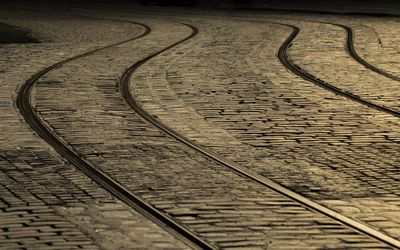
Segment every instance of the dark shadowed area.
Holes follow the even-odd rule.
[[[19,0],[15,1],[12,1],[12,3],[22,3],[26,6],[34,5],[40,3],[68,5],[85,4],[89,5],[94,4],[107,4],[114,5],[127,4],[151,6],[157,6],[172,7],[181,6],[194,8],[219,9],[264,9],[269,10],[273,9],[284,10],[294,10],[317,11],[341,13],[370,13],[395,14],[400,13],[400,1],[392,0],[87,0],[83,1],[75,0],[61,0],[57,1],[53,0],[42,0],[36,1]],[[0,3],[11,3],[10,1],[0,1]]]
[[[39,41],[31,36],[29,31],[21,29],[21,28],[14,26],[2,23],[0,23],[0,43],[4,44],[15,43],[38,43]]]

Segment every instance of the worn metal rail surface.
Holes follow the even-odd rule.
[[[289,38],[291,41],[286,40],[284,44],[279,48],[278,56],[281,62],[291,71],[302,78],[338,95],[340,95],[350,100],[366,106],[368,107],[400,118],[400,111],[374,103],[360,97],[355,94],[339,88],[334,85],[324,81],[306,71],[296,64],[287,56],[287,52],[292,42],[300,31],[300,30],[297,26],[277,21],[272,21],[267,18],[253,17],[246,17],[246,22],[263,22],[290,27],[293,31]],[[354,47],[354,35],[351,27],[340,24],[311,20],[300,20],[289,18],[288,21],[301,21],[328,24],[339,27],[345,30],[347,34],[346,43],[346,50],[353,59],[368,69],[374,72],[382,75],[393,80],[400,81],[400,78],[381,69],[367,62],[366,60],[359,56]],[[132,11],[138,14],[154,15],[157,16],[161,15],[171,17],[172,13],[164,11],[153,11],[132,9]],[[240,17],[228,17],[221,15],[214,15],[216,14],[208,16],[220,18],[227,18],[231,20],[240,20]],[[190,16],[199,16],[199,14],[187,12],[182,12],[182,14]],[[280,55],[283,51],[285,55]],[[285,43],[289,42],[289,44]]]
[[[138,68],[153,58],[174,46],[169,46],[139,61],[134,64],[124,72],[119,82],[119,87],[120,93],[124,100],[132,109],[149,123],[156,127],[168,135],[195,150],[201,153],[216,162],[235,171],[241,175],[271,189],[295,201],[312,210],[324,215],[353,229],[369,236],[377,240],[385,243],[393,247],[400,248],[400,241],[382,233],[366,225],[359,222],[321,205],[309,199],[286,188],[270,179],[265,177],[250,170],[217,154],[206,148],[201,146],[187,138],[183,135],[175,131],[167,126],[147,112],[133,96],[131,90],[132,83],[130,81],[132,76]],[[280,55],[284,61],[287,59],[286,51],[294,38],[298,34],[298,29],[294,29],[293,33],[287,38],[280,51]],[[193,29],[193,32],[197,32],[196,28],[186,23],[186,25]]]
[[[32,91],[41,77],[54,70],[61,67],[66,64],[73,61],[93,54],[97,52],[135,40],[145,36],[151,32],[151,28],[144,24],[131,21],[111,19],[103,19],[115,21],[127,22],[142,26],[144,28],[144,32],[138,36],[106,46],[63,60],[43,69],[35,74],[22,85],[17,96],[17,106],[25,120],[35,132],[59,153],[63,157],[101,186],[118,198],[150,219],[154,222],[175,235],[189,246],[196,249],[214,249],[214,247],[197,236],[185,227],[177,223],[167,215],[161,212],[128,190],[110,177],[100,169],[84,159],[67,144],[53,132],[51,128],[46,124],[38,114],[32,104]],[[190,36],[183,39],[173,45],[179,44],[192,37],[196,33],[192,33]]]
[[[398,117],[400,117],[400,112],[396,110],[374,103],[360,97],[353,93],[346,91],[335,86],[325,81],[320,79],[315,76],[304,70],[298,65],[293,62],[288,55],[287,52],[300,30],[298,27],[292,25],[281,23],[276,23],[292,28],[292,32],[280,48],[278,53],[278,57],[282,64],[292,72],[302,78],[338,95],[342,96],[348,99],[382,112]],[[347,40],[347,46],[349,49],[350,54],[352,49],[354,53],[354,48],[351,44],[352,38]],[[363,60],[362,61],[374,68],[376,68]]]
[[[322,23],[329,24],[335,26],[337,26],[345,30],[347,34],[346,43],[346,47],[347,51],[351,57],[366,68],[374,72],[382,75],[390,79],[400,82],[400,77],[394,75],[389,73],[388,72],[369,63],[364,59],[360,56],[358,54],[354,46],[354,33],[352,28],[346,25],[329,22],[319,22]]]
[[[17,105],[25,119],[34,130],[63,156],[85,173],[117,197],[166,228],[171,228],[193,246],[205,249],[213,249],[214,247],[196,236],[189,230],[136,196],[117,183],[100,170],[83,159],[52,132],[48,126],[38,115],[31,104],[31,93],[34,86],[43,75],[69,62],[94,53],[100,50],[121,44],[141,37],[150,32],[150,28],[144,25],[146,30],[141,36],[88,52],[65,60],[55,64],[37,73],[22,86],[17,99]],[[193,31],[189,36],[138,61],[126,70],[122,75],[118,83],[121,96],[130,107],[145,120],[168,135],[208,157],[218,163],[235,171],[241,175],[282,194],[310,209],[324,215],[353,229],[396,248],[400,248],[400,241],[321,205],[309,199],[286,188],[270,179],[258,174],[207,149],[188,139],[181,134],[173,130],[155,118],[142,108],[132,95],[130,79],[136,70],[148,61],[160,54],[194,37],[198,32],[196,27],[184,23]],[[299,32],[299,28],[291,25],[271,21],[271,23],[292,27],[292,32],[279,49],[278,57],[285,66],[294,73],[306,80],[335,93],[381,111],[389,113],[385,108],[364,100],[353,94],[346,92],[315,77],[302,69],[291,61],[287,52],[293,41]]]

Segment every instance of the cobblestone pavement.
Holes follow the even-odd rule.
[[[73,249],[77,248],[98,249],[142,249],[146,248],[171,249],[182,249],[187,247],[141,215],[113,197],[62,159],[38,137],[34,135],[21,116],[14,104],[18,87],[35,72],[48,65],[76,54],[82,53],[95,47],[102,46],[140,34],[143,29],[135,25],[68,17],[67,15],[61,22],[58,17],[47,13],[45,18],[30,12],[11,12],[1,9],[1,22],[31,29],[34,36],[44,40],[41,44],[4,45],[0,47],[1,60],[0,109],[0,146],[0,249]],[[104,29],[99,33],[94,28],[100,26]]]
[[[185,49],[159,57],[142,68],[133,80],[133,92],[141,101],[146,109],[170,126],[201,144],[206,145],[228,158],[257,171],[287,186],[336,210],[396,237],[400,236],[399,225],[398,161],[394,155],[399,137],[397,130],[389,130],[389,121],[379,120],[379,113],[336,96],[311,84],[288,74],[275,56],[277,50],[291,30],[286,28],[263,23],[256,24],[216,21],[204,27],[208,32],[198,46],[183,56],[181,54]],[[308,31],[314,23],[296,21],[292,23]],[[247,30],[252,36],[239,36]],[[344,37],[339,43],[343,51]]]
[[[151,53],[151,51],[134,49],[138,46],[135,42],[131,47],[125,46],[101,53],[62,68],[50,74],[38,86],[36,95],[37,109],[43,117],[60,135],[88,160],[96,164],[129,189],[188,227],[201,236],[220,247],[288,247],[299,246],[303,248],[353,246],[380,247],[381,245],[351,231],[304,208],[292,201],[267,189],[257,185],[213,163],[162,134],[142,121],[124,105],[122,100],[115,93],[117,74],[131,60]],[[157,40],[155,49],[168,45],[178,37],[184,37],[189,32],[188,28],[180,25],[159,24],[150,26],[154,32],[141,40],[140,46],[151,48]],[[79,72],[78,67],[83,64],[91,66],[91,73],[77,74],[76,78],[71,77],[71,72]],[[351,242],[353,237],[363,237],[366,243]],[[115,58],[107,65],[103,64],[111,55]],[[90,99],[82,93],[92,92]],[[54,98],[63,94],[63,101]],[[335,239],[326,241],[327,236]],[[302,231],[296,230],[301,225]],[[134,56],[135,51],[140,54]],[[99,77],[100,72],[105,75]]]
[[[385,115],[335,95],[293,75],[282,66],[276,56],[277,51],[290,32],[290,28],[266,22],[271,19],[298,26],[302,31],[289,51],[294,62],[330,83],[347,88],[384,105],[395,105],[395,84],[390,80],[369,71],[350,59],[344,48],[345,31],[333,26],[308,21],[334,21],[354,27],[356,34],[356,48],[367,60],[392,73],[396,73],[396,63],[387,63],[382,53],[394,53],[396,38],[382,28],[385,22],[359,19],[296,15],[290,16],[258,15],[255,21],[235,21],[231,19],[211,16],[203,18],[190,15],[156,18],[145,14],[102,12],[101,17],[129,19],[150,25],[152,32],[139,40],[107,49],[69,63],[47,74],[39,80],[34,93],[35,108],[45,122],[83,158],[100,168],[125,187],[202,238],[220,248],[233,249],[375,249],[387,246],[309,209],[216,163],[159,131],[145,122],[127,106],[119,95],[117,82],[123,71],[135,62],[187,36],[191,31],[179,21],[194,25],[200,31],[196,37],[154,58],[139,68],[132,78],[132,93],[144,108],[161,121],[196,142],[241,165],[270,178],[299,193],[395,238],[400,239],[400,211],[398,161],[396,155],[399,133],[397,118]],[[17,14],[5,12],[0,21],[31,29],[34,36],[43,40],[41,44],[6,45],[0,46],[2,75],[0,89],[1,110],[0,203],[0,247],[7,249],[27,247],[35,248],[176,249],[187,248],[182,242],[108,194],[58,155],[29,129],[14,104],[18,86],[43,67],[76,54],[140,34],[144,30],[133,24],[71,17],[61,23],[54,23],[55,16],[49,15],[32,23],[34,13],[21,11]],[[396,30],[396,20],[387,20]],[[374,48],[383,42],[392,46]]]
[[[385,20],[380,20],[379,18],[369,19],[365,18],[355,23],[350,21],[350,26],[354,26],[355,38],[355,46],[359,54],[369,62],[386,71],[394,75],[398,76],[399,59],[399,35],[398,30],[385,27],[388,23],[391,26],[398,26],[398,20],[386,18]]]
[[[321,24],[307,23],[308,29],[304,29],[295,41],[290,54],[294,61],[304,69],[323,80],[327,82],[334,82],[336,86],[340,88],[372,102],[380,105],[398,110],[398,88],[399,82],[394,81],[370,71],[359,64],[350,57],[343,48],[344,32],[340,32],[340,28]],[[310,41],[310,37],[319,36],[318,42]],[[341,74],[331,74],[329,68]]]

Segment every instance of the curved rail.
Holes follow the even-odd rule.
[[[222,165],[230,168],[240,174],[280,193],[298,202],[308,208],[318,212],[332,219],[348,226],[377,240],[385,243],[393,247],[400,249],[400,241],[384,234],[376,230],[340,214],[332,210],[310,200],[296,193],[265,177],[253,172],[210,151],[196,144],[163,124],[146,112],[135,99],[131,96],[129,80],[135,70],[149,60],[174,46],[187,40],[197,33],[197,29],[189,25],[194,31],[191,36],[183,40],[145,58],[132,65],[122,76],[119,82],[119,87],[121,95],[130,107],[134,110],[148,122],[170,136],[203,154]],[[322,87],[351,99],[351,92],[349,98],[342,90],[330,85],[302,70],[291,62],[285,53],[300,30],[296,27],[285,24],[272,22],[276,24],[293,27],[293,32],[286,40],[279,50],[280,58],[281,62],[297,75]],[[117,183],[113,183],[107,188],[110,192],[114,193],[113,189],[116,189],[116,196],[132,206],[146,214],[148,213],[135,205],[137,204],[131,204],[131,200],[123,194],[125,192],[130,193]],[[40,125],[42,122],[39,117],[39,128],[34,128],[47,142],[58,138],[43,124],[44,136],[41,131]],[[83,161],[77,163],[79,168],[90,175],[92,170],[83,159],[69,159],[74,165],[74,160]],[[35,120],[36,113],[30,114],[28,113],[23,117],[30,120]],[[60,146],[61,149],[55,147],[57,151],[70,151],[68,145],[64,145],[64,149]],[[103,183],[103,177],[96,177],[96,182]],[[211,249],[214,247],[205,243],[204,249]],[[32,76],[33,84],[38,80],[39,76],[36,80]],[[119,188],[123,189],[120,197],[119,193]],[[62,66],[58,64],[53,69]],[[52,70],[50,69],[42,74],[42,75]],[[17,104],[19,108],[24,104]],[[57,144],[64,144],[58,140]],[[107,178],[104,173],[100,173],[100,176],[104,175]],[[106,185],[109,180],[105,179]],[[30,96],[30,93],[24,95]],[[34,118],[26,118],[32,116]],[[53,145],[51,142],[48,144]],[[100,171],[95,169],[94,171]],[[358,101],[363,104],[365,103]],[[63,152],[58,153],[63,154]]]
[[[361,64],[368,69],[396,81],[400,81],[400,77],[394,75],[367,62],[366,60],[359,56],[354,47],[354,35],[351,27],[340,24],[330,22],[312,21],[307,20],[308,23],[309,22],[323,23],[332,25],[337,26],[345,30],[347,34],[346,48],[348,52],[357,62]],[[150,15],[159,15],[161,14],[169,16],[172,14],[164,11],[156,11],[152,10]],[[131,11],[137,11],[137,13],[142,14],[145,12],[149,15],[149,11],[144,9],[141,10],[135,9]],[[215,15],[214,13],[213,17],[227,17],[220,15]],[[185,14],[197,15],[199,14],[185,12]],[[302,21],[306,21],[306,20],[302,20],[290,19],[291,20]],[[237,20],[236,18],[228,17],[230,19]],[[254,17],[253,19],[258,19],[258,17]],[[282,23],[281,23],[281,25],[287,25]]]
[[[354,34],[352,28],[349,27],[341,24],[339,24],[328,22],[322,22],[320,23],[324,23],[332,25],[337,26],[345,30],[347,34],[346,44],[346,48],[350,56],[355,60],[366,68],[374,72],[382,75],[390,79],[400,82],[400,77],[391,74],[386,71],[375,66],[367,62],[366,60],[359,56],[354,47]]]
[[[31,101],[32,97],[32,91],[40,78],[51,71],[61,67],[66,64],[73,61],[93,54],[102,50],[129,42],[145,36],[150,33],[151,29],[147,25],[130,21],[125,21],[113,19],[108,19],[114,21],[127,22],[142,26],[144,28],[144,32],[138,36],[103,47],[63,60],[43,69],[35,74],[22,85],[18,93],[17,100],[17,106],[25,120],[34,131],[59,153],[63,157],[101,186],[128,205],[141,213],[163,228],[170,232],[175,234],[179,238],[188,245],[196,249],[214,249],[213,247],[199,238],[186,228],[173,220],[165,214],[159,211],[145,201],[128,190],[110,177],[104,172],[79,156],[69,145],[62,141],[42,119],[38,114],[33,106]]]
[[[293,41],[299,32],[299,28],[295,26],[281,23],[276,23],[284,26],[291,27],[293,31],[279,49],[278,53],[278,57],[282,64],[287,68],[293,73],[307,81],[311,82],[320,87],[351,100],[374,109],[400,118],[400,112],[396,110],[379,105],[364,99],[350,92],[343,90],[320,79],[309,73],[293,62],[288,56],[287,52]]]
[[[278,56],[282,63],[295,74],[306,80],[311,82],[327,90],[368,107],[388,114],[400,118],[400,111],[379,105],[364,99],[352,93],[339,88],[320,79],[307,72],[297,65],[292,62],[289,58],[281,59],[287,56]],[[353,38],[354,36],[351,28],[343,25],[328,22],[310,21],[311,22],[323,23],[337,26],[346,30],[347,34],[346,48],[351,57],[353,57],[356,61],[372,71],[385,76],[396,81],[400,81],[400,77],[395,76],[369,63],[358,55],[354,47]],[[296,33],[289,43],[289,47],[299,32],[299,28],[293,25],[262,19],[260,20],[275,24],[289,27],[295,30]],[[158,15],[162,14],[166,16],[171,16],[171,13],[162,11],[146,11],[145,14]],[[215,17],[221,17],[233,20],[238,20],[238,18],[232,17],[227,17],[220,15],[209,15]],[[258,17],[253,17],[249,20],[258,20]],[[197,14],[184,12],[187,14],[197,16]],[[278,53],[280,53],[284,45],[283,43]],[[137,13],[142,15],[144,10]],[[294,18],[289,20],[295,20]]]
[[[354,94],[341,89],[322,80],[301,69],[299,66],[292,63],[295,68],[299,71],[302,71],[302,74],[297,74],[291,68],[290,70],[297,75],[308,81],[312,82],[323,88],[333,92],[346,98],[379,111],[398,117],[400,117],[400,111],[382,106],[361,98]],[[369,63],[361,57],[359,56],[354,47],[354,36],[353,32],[351,28],[344,25],[329,22],[311,21],[307,22],[313,22],[329,24],[343,28],[347,34],[346,44],[346,48],[350,56],[359,63],[368,69],[384,76],[393,80],[400,81],[400,77],[395,76]],[[293,29],[297,30],[297,34],[299,32],[299,28],[293,25],[291,25],[274,21],[268,21],[260,19],[267,22],[285,26],[290,27]],[[158,15],[163,14],[167,16],[171,15],[170,13],[161,11],[157,11],[156,14],[150,14],[153,15]],[[227,17],[220,15],[210,15],[216,17],[222,17],[227,18],[231,20],[238,20],[238,18],[232,17]],[[255,20],[259,19],[258,17],[254,17],[250,20]],[[190,13],[190,15],[196,15],[198,14]],[[303,21],[305,20],[296,20],[298,21]],[[297,19],[289,19],[291,20],[295,20]]]
[[[367,235],[379,241],[400,249],[400,241],[384,234],[359,222],[345,216],[339,213],[310,200],[309,199],[286,188],[270,179],[241,166],[201,146],[187,138],[183,135],[170,128],[155,118],[145,110],[143,108],[136,100],[132,94],[130,80],[135,71],[146,62],[176,45],[174,44],[163,49],[137,62],[125,71],[121,77],[119,83],[119,90],[122,97],[129,106],[146,121],[150,124],[156,127],[166,134],[220,164],[233,170],[239,174],[273,190],[297,202],[310,209],[326,216],[338,222],[346,225],[354,230]],[[295,30],[287,39],[282,47],[289,47],[292,41],[299,31]],[[185,24],[195,32],[197,33],[197,29],[189,24]],[[286,50],[282,50],[282,54]]]
[[[301,69],[297,64],[291,63],[295,69],[293,70],[289,68],[292,72],[304,79],[312,82],[323,88],[342,96],[348,99],[382,112],[392,115],[396,117],[400,117],[400,111],[379,105],[364,99],[350,92],[343,90],[320,79]],[[350,27],[343,25],[329,22],[313,21],[307,21],[310,22],[323,23],[332,25],[337,26],[344,29],[347,34],[346,45],[346,49],[351,57],[359,63],[368,69],[384,76],[393,80],[400,81],[400,77],[395,76],[369,63],[361,57],[359,56],[354,47],[354,35],[352,30]],[[134,10],[139,14],[143,14],[144,11],[148,15],[158,15],[162,14],[166,16],[171,16],[171,13],[163,11],[151,11],[145,10],[139,11],[136,9]],[[261,19],[262,20],[271,23],[284,26],[290,27],[293,29],[297,30],[297,34],[299,32],[299,28],[293,25],[291,25],[274,21],[268,21]],[[227,17],[220,15],[209,15],[215,17],[223,17],[232,20],[239,20],[234,17]],[[199,15],[194,13],[186,13],[184,14]],[[258,20],[258,17],[253,17],[252,20]],[[290,19],[290,20],[303,21],[303,20]],[[302,73],[297,73],[294,71],[301,71]],[[285,63],[284,63],[285,66],[290,65]],[[121,21],[117,19],[113,21]]]

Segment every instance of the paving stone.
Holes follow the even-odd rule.
[[[231,21],[228,25],[223,19],[193,22],[207,30],[207,36],[200,37],[194,50],[184,49],[168,52],[144,65],[132,79],[132,94],[138,98],[145,109],[172,128],[200,144],[206,146],[227,158],[271,178],[295,191],[317,200],[345,199],[342,209],[327,205],[355,219],[367,206],[353,203],[353,198],[397,197],[398,181],[395,177],[397,158],[393,157],[399,136],[398,131],[386,121],[379,121],[375,116],[378,112],[363,109],[363,116],[359,114],[360,105],[339,97],[287,73],[276,57],[277,50],[291,30],[264,21],[279,18],[283,22],[300,26],[303,35],[297,46],[290,49],[292,57],[307,59],[308,53],[303,49],[319,46],[309,55],[327,53],[324,46],[330,46],[345,54],[343,30],[322,24],[310,23],[306,19],[318,19],[304,15],[279,17],[258,15],[257,22],[243,24]],[[325,44],[317,40],[309,44],[309,37],[316,35],[328,37]],[[325,26],[331,30],[332,36],[317,32],[325,32]],[[319,68],[314,59],[306,65]],[[239,36],[245,32],[252,32],[250,36]],[[393,217],[386,215],[386,221],[393,221]],[[289,18],[301,20],[290,23]],[[187,50],[184,56],[178,52]],[[230,38],[229,46],[224,42]],[[381,214],[378,208],[375,215]],[[212,38],[213,28],[216,35]],[[398,211],[398,207],[393,207],[394,211]],[[235,64],[227,64],[234,60]],[[347,21],[342,18],[341,23]]]
[[[336,225],[343,230],[340,236],[335,230],[331,238],[339,239],[335,247],[350,247],[341,238],[354,237],[354,232],[309,210],[273,191],[246,179],[226,168],[217,164],[165,135],[145,122],[127,106],[115,91],[115,82],[126,66],[190,34],[190,29],[184,26],[167,22],[160,23],[148,22],[154,32],[141,40],[140,46],[135,42],[117,48],[104,51],[93,56],[76,61],[46,75],[36,89],[36,104],[40,114],[59,135],[87,160],[99,167],[113,178],[146,201],[152,204],[161,204],[159,209],[187,227],[200,236],[219,247],[229,244],[228,238],[262,236],[261,240],[253,240],[255,245],[269,246],[272,242],[277,245],[287,245],[288,241],[295,245],[307,248],[322,248],[326,246],[318,240],[314,246],[311,240],[324,238],[325,234],[317,226]],[[264,222],[270,228],[260,232],[252,229],[251,224],[238,227],[238,223],[246,221],[256,221],[260,218],[279,218],[282,223]],[[304,231],[297,222],[289,223],[300,218],[315,226],[314,230]],[[218,218],[227,222],[232,222],[231,227],[214,223]],[[360,242],[375,242],[360,234]],[[95,77],[100,73],[110,76],[106,80]],[[188,49],[193,48],[192,43],[185,43],[182,48]],[[124,119],[115,119],[114,114],[123,114]],[[103,63],[112,56],[113,63],[107,64]],[[45,82],[60,82],[55,87]],[[210,34],[217,31],[209,24]],[[81,70],[81,65],[91,65],[87,69]],[[174,103],[175,99],[167,96],[166,100]],[[149,93],[161,90],[154,86]],[[163,73],[155,67],[152,72]],[[64,122],[64,126],[58,126],[60,119]],[[272,210],[268,201],[272,201],[274,206]],[[56,112],[61,110],[70,110],[65,113]],[[83,93],[91,93],[90,99]],[[163,112],[163,108],[159,105],[158,111]],[[89,151],[98,153],[88,155]],[[229,135],[224,131],[223,136]]]
[[[392,228],[399,222],[394,219],[399,205],[397,159],[393,157],[399,137],[393,120],[326,92],[289,74],[279,63],[275,56],[277,49],[289,33],[289,29],[261,22],[235,22],[229,19],[209,17],[205,18],[182,15],[180,18],[200,28],[200,34],[193,40],[158,56],[141,67],[132,80],[133,94],[148,111],[172,128],[229,159],[271,178],[302,194],[396,237],[400,233]],[[117,93],[116,82],[123,71],[134,62],[188,34],[189,28],[169,21],[135,17],[131,14],[105,12],[103,16],[145,21],[154,31],[141,40],[105,50],[61,67],[42,78],[34,92],[34,102],[41,117],[70,145],[84,158],[102,169],[127,188],[199,235],[222,248],[260,246],[276,249],[355,248],[383,248],[387,247],[327,219],[268,189],[258,185],[213,162],[166,136],[147,124],[126,106]],[[45,42],[52,40],[56,43],[22,47],[14,45],[0,48],[6,76],[0,92],[2,122],[0,172],[1,187],[0,210],[15,228],[21,225],[30,229],[19,231],[30,242],[29,234],[44,233],[36,247],[55,249],[79,247],[121,248],[134,244],[139,247],[186,248],[161,229],[113,198],[59,157],[29,130],[9,100],[15,100],[16,85],[46,65],[94,47],[103,45],[141,31],[135,26],[103,20],[105,30],[114,30],[108,34],[96,31],[96,22],[86,20],[80,29],[75,20],[59,27],[60,23],[40,19],[32,24],[25,11],[21,11],[18,18],[6,12],[2,18],[21,26],[32,26],[33,33]],[[312,59],[324,57],[328,48],[335,50],[329,54],[344,63],[349,61],[343,49],[343,31],[325,25],[296,21],[305,35],[321,34],[321,41],[308,44],[307,36],[300,37],[290,51],[291,58],[313,70]],[[395,105],[395,95],[374,96],[376,88],[369,84],[370,89],[362,94],[387,105]],[[355,71],[345,76],[337,74],[335,80],[340,80],[344,77],[359,80]],[[316,72],[329,73],[323,63]],[[17,63],[23,72],[15,79]],[[394,87],[380,87],[390,94]],[[14,246],[12,240],[7,242],[9,249]],[[18,206],[20,210],[6,210]],[[277,18],[269,15],[261,18]],[[28,213],[12,214],[19,211]]]
[[[55,153],[42,139],[34,135],[20,115],[14,103],[19,86],[32,75],[43,68],[56,62],[86,51],[135,36],[144,30],[135,24],[81,18],[62,15],[63,21],[59,16],[48,11],[44,13],[11,9],[1,7],[1,21],[29,29],[43,43],[37,44],[12,44],[0,46],[2,76],[0,82],[0,118],[1,122],[0,143],[0,240],[2,249],[69,249],[82,248],[95,249],[104,248],[111,249],[117,246],[125,248],[135,245],[142,249],[153,246],[152,239],[143,238],[140,234],[127,234],[140,225],[148,231],[159,232],[164,237],[156,242],[172,245],[176,249],[187,248],[184,244],[132,209],[115,199]],[[114,204],[118,209],[114,211],[115,215],[124,214],[124,216],[105,217],[101,214],[103,202]],[[106,224],[108,231],[115,230],[114,239],[97,230]],[[135,222],[130,224],[122,224],[125,219]],[[95,220],[96,224],[91,224],[87,222]],[[108,211],[113,211],[111,206]]]

